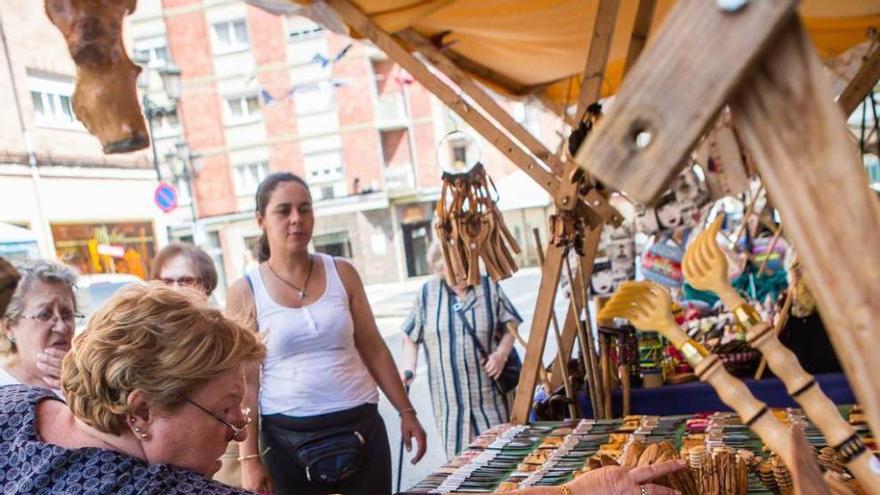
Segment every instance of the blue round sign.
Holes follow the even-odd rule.
[[[177,192],[173,185],[162,181],[157,187],[154,194],[154,202],[163,212],[168,213],[174,210],[178,204],[178,197]]]

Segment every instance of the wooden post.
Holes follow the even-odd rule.
[[[516,424],[524,424],[528,422],[537,376],[538,369],[542,364],[543,353],[552,310],[556,294],[563,261],[564,249],[550,242],[546,253],[547,257],[542,269],[541,283],[528,340],[528,346],[526,350],[511,416],[511,423]]]
[[[646,44],[650,29],[654,16],[657,0],[639,0],[635,21],[628,48],[623,70],[624,77],[632,67]]]
[[[574,304],[578,307],[582,307],[581,299],[583,292],[582,284],[588,284],[592,273],[593,264],[601,237],[602,225],[590,229],[586,235],[585,254],[581,262],[585,270],[583,281],[578,278],[571,282],[570,289],[572,300],[569,304]],[[567,311],[562,334],[562,344],[558,350],[562,357],[563,362],[569,362],[577,333],[577,321],[572,315],[572,311]],[[557,377],[560,372],[558,368],[558,363],[554,363],[551,373],[551,384],[557,388],[561,383]]]
[[[868,184],[858,151],[851,140],[841,108],[834,102],[831,87],[813,47],[797,20],[788,24],[783,33],[731,102],[735,123],[747,149],[751,152],[769,193],[782,213],[788,238],[794,245],[820,307],[820,313],[849,380],[873,430],[880,431],[880,389],[875,382],[880,375],[880,322],[877,305],[880,300],[880,272],[871,261],[880,246],[880,203]]]
[[[858,106],[873,90],[880,76],[880,44],[877,44],[872,51],[866,54],[863,62],[856,74],[853,78],[840,94],[838,101],[846,116],[852,114]]]
[[[578,405],[576,393],[572,386],[568,370],[568,361],[564,360],[561,353],[557,351],[557,356],[554,362],[559,370],[567,398],[571,401],[568,405],[571,419],[578,417]],[[533,231],[538,258],[541,265],[545,262],[544,252],[539,229],[536,226]],[[555,309],[551,309],[551,320],[558,349],[562,347],[562,339],[560,330],[555,312]],[[548,385],[548,397],[556,387],[551,384]]]
[[[458,85],[460,89],[475,102],[505,130],[521,143],[533,154],[543,161],[557,174],[561,172],[561,166],[559,158],[554,154],[517,121],[494,99],[467,74],[430,42],[411,28],[398,32],[399,37],[411,45],[419,52],[438,70]]]
[[[582,121],[589,105],[598,101],[601,94],[601,88],[609,56],[611,45],[619,10],[620,0],[599,0],[592,31],[592,37],[589,44],[588,53],[581,86],[575,120],[578,123]]]
[[[643,203],[652,203],[681,168],[682,163],[767,44],[793,14],[796,2],[792,0],[766,0],[749,2],[737,12],[724,12],[714,1],[677,2],[667,17],[660,31],[624,80],[616,97],[612,111],[603,118],[578,152],[575,161],[585,167],[601,181],[625,192]]]

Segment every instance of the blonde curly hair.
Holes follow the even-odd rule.
[[[74,339],[72,351],[64,358],[62,368],[62,389],[71,410],[75,416],[100,431],[117,435],[122,433],[126,416],[131,413],[128,404],[129,394],[138,389],[146,392],[154,405],[162,409],[172,410],[183,404],[184,397],[218,375],[242,366],[260,362],[265,356],[265,347],[254,332],[227,318],[217,309],[208,304],[201,293],[169,288],[159,283],[137,283],[122,288],[91,318],[85,331]]]

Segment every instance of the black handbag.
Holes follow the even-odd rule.
[[[313,432],[299,432],[286,430],[265,422],[263,428],[272,435],[288,456],[292,457],[305,471],[308,482],[320,482],[332,484],[345,480],[357,472],[363,463],[366,443],[364,436],[358,431],[350,428],[342,428]]]
[[[522,366],[522,362],[516,350],[512,349],[507,359],[500,375],[493,383],[497,391],[504,395],[516,389],[518,382]],[[488,359],[489,353],[477,336],[475,331],[468,322],[463,309],[460,303],[456,302],[453,306],[461,321],[464,328],[472,338],[482,359]]]

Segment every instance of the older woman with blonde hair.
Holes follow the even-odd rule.
[[[157,284],[135,284],[121,289],[91,318],[85,331],[74,339],[72,351],[63,359],[62,388],[67,403],[61,402],[51,391],[24,385],[0,387],[0,458],[5,460],[0,467],[0,482],[6,494],[41,493],[118,493],[171,494],[184,493],[221,494],[249,493],[208,479],[220,468],[220,459],[230,441],[243,441],[247,434],[248,412],[241,407],[246,393],[245,370],[261,362],[266,350],[254,333],[224,316],[205,301],[203,296]]]
[[[78,276],[72,268],[56,262],[44,260],[33,260],[17,264],[14,269],[20,278],[15,289],[11,293],[7,309],[0,314],[0,385],[19,384],[46,386],[57,390],[60,386],[61,361],[70,348],[76,323],[76,301],[73,289]]]

